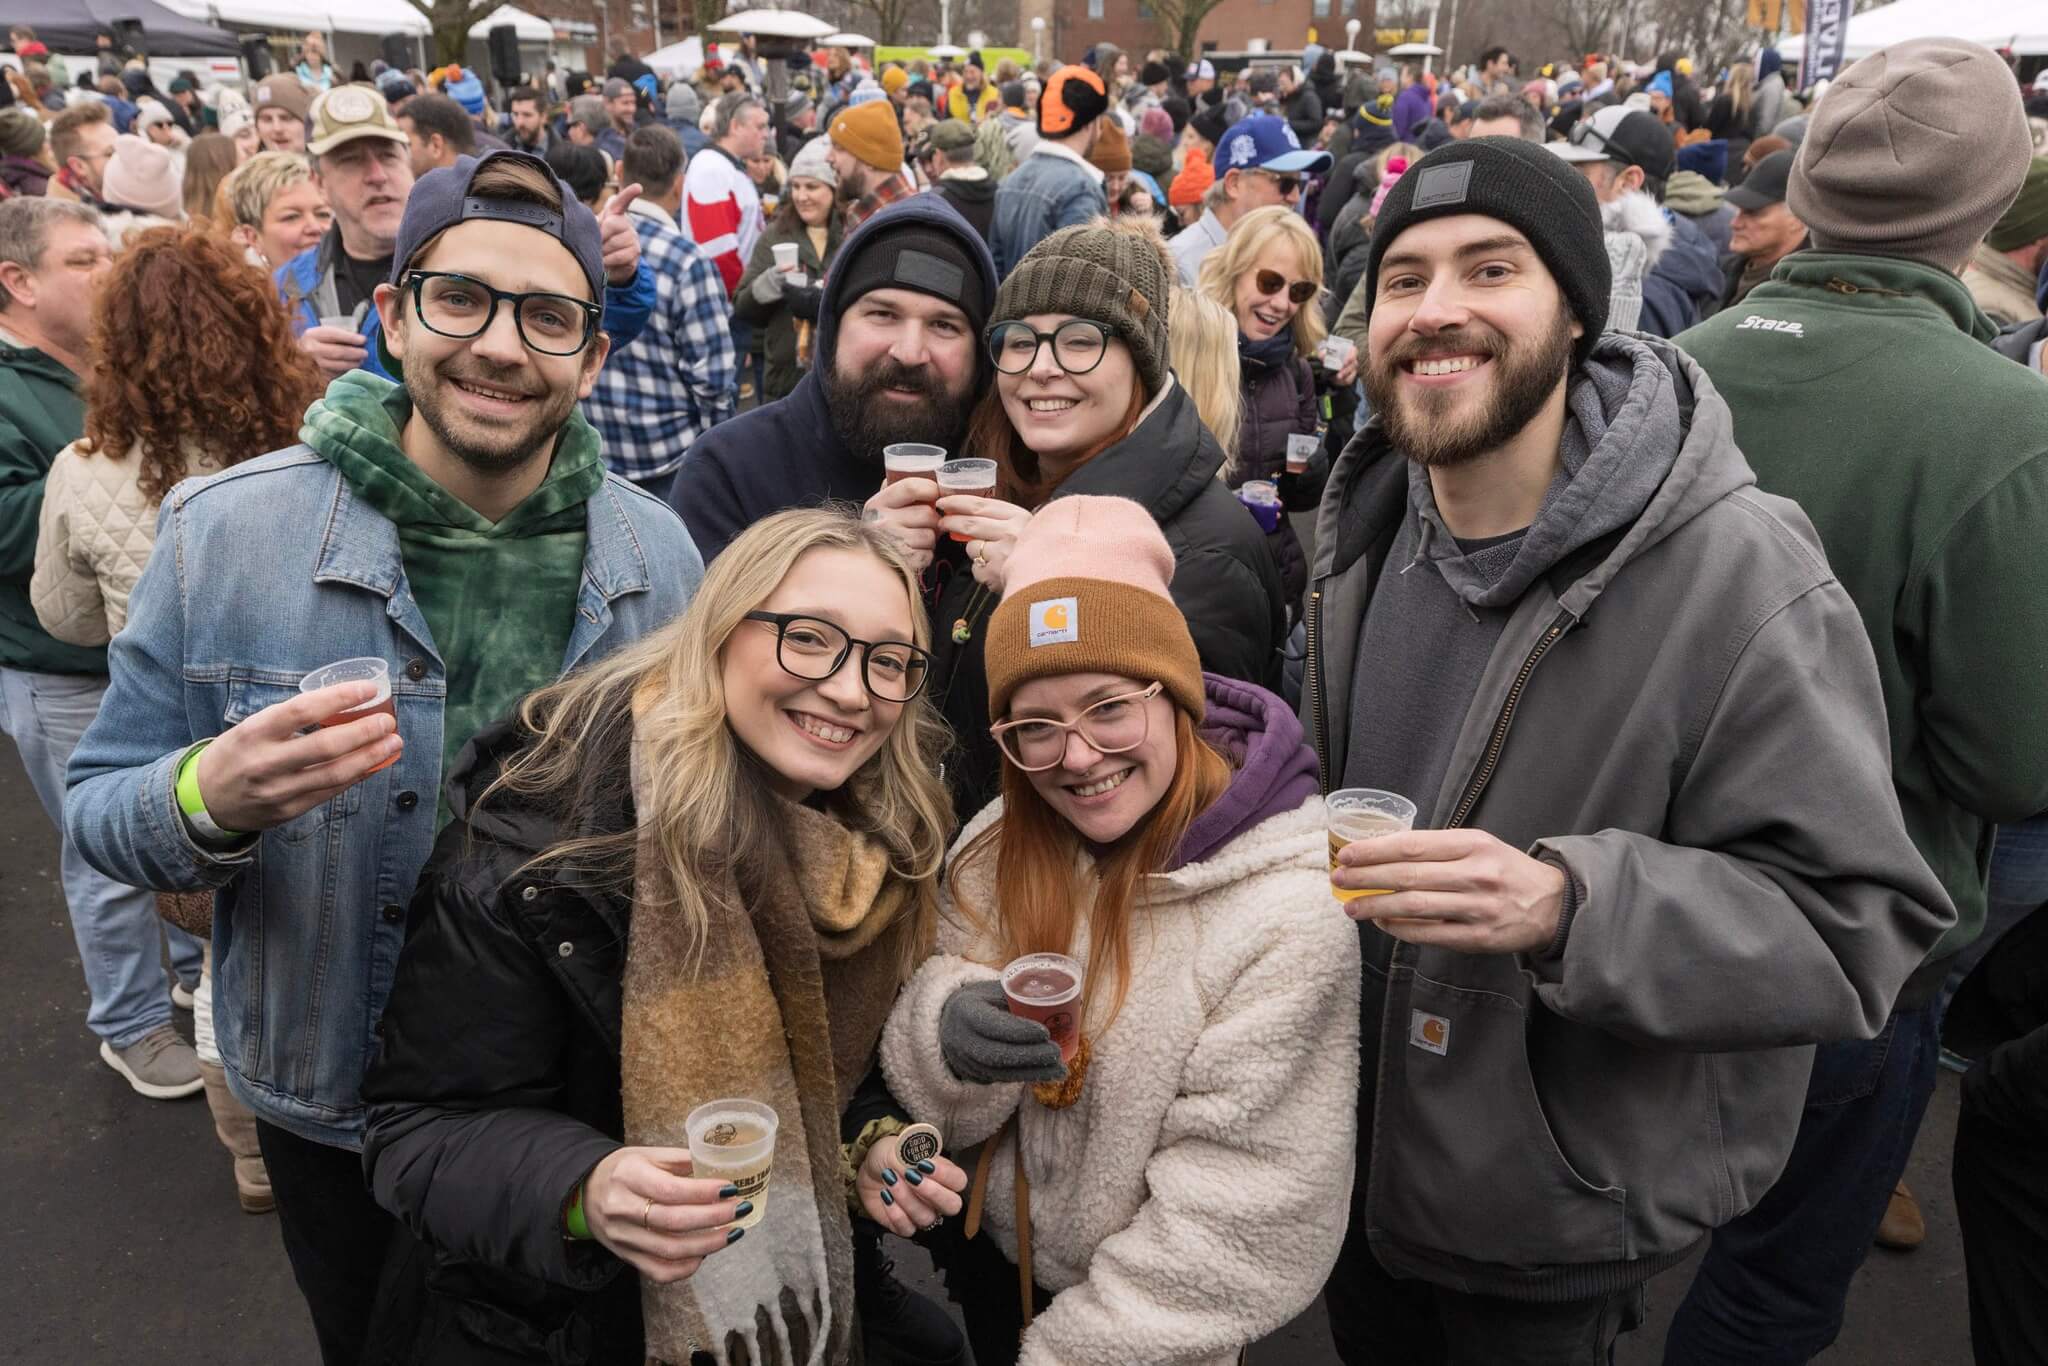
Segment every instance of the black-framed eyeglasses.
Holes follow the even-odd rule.
[[[985,334],[989,357],[999,371],[1012,375],[1026,373],[1034,366],[1041,347],[1050,344],[1055,362],[1065,373],[1076,375],[1088,373],[1100,364],[1113,331],[1106,325],[1087,319],[1069,319],[1050,332],[1039,332],[1023,321],[1008,320],[992,323]]]
[[[1284,289],[1290,301],[1299,306],[1307,303],[1316,296],[1321,287],[1315,282],[1308,280],[1289,281],[1278,272],[1267,269],[1259,269],[1254,276],[1254,284],[1261,295],[1270,296],[1280,293]]]
[[[404,283],[411,288],[415,312],[423,325],[436,334],[459,340],[474,339],[489,328],[502,301],[512,304],[516,328],[524,346],[541,354],[563,356],[578,354],[587,346],[601,319],[602,307],[583,299],[555,293],[502,291],[472,277],[452,272],[413,270],[406,274]]]
[[[930,675],[931,657],[925,650],[904,641],[872,642],[855,638],[832,622],[808,615],[751,611],[743,619],[775,627],[778,636],[777,663],[790,675],[810,681],[825,681],[842,669],[856,645],[862,653],[862,683],[876,699],[905,704],[920,694]]]

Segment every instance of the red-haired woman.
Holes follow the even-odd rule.
[[[1002,602],[985,625],[989,712],[1004,760],[1001,797],[969,823],[954,851],[940,909],[938,952],[908,984],[885,1030],[882,1057],[891,1092],[956,1151],[983,1144],[970,1211],[935,1247],[981,1366],[1087,1362],[1222,1363],[1305,1308],[1336,1258],[1347,1218],[1357,1094],[1358,934],[1330,897],[1325,823],[1314,758],[1290,709],[1262,688],[1203,673],[1186,621],[1170,595],[1175,555],[1147,509],[1123,498],[1077,495],[1053,499],[1031,518],[1010,549]],[[1038,952],[1067,955],[1082,966],[1081,992],[1061,1036],[1006,1009],[1001,969]]]
[[[130,594],[151,553],[158,504],[174,484],[295,443],[303,411],[321,391],[320,376],[293,341],[285,312],[265,274],[247,264],[238,248],[205,232],[161,227],[133,237],[100,283],[93,310],[90,371],[85,380],[85,435],[56,455],[46,482],[30,596],[40,621],[54,637],[78,645],[104,645],[125,626]],[[269,1183],[256,1143],[253,1116],[228,1093],[212,1040],[210,955],[194,1003],[196,1046],[218,1136],[232,1155],[239,1203],[252,1214],[271,1209]],[[180,928],[204,936],[210,927],[211,900],[159,898]]]

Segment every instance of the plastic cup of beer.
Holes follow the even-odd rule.
[[[361,657],[335,662],[305,675],[300,684],[301,692],[306,693],[342,683],[373,682],[378,686],[378,694],[369,701],[321,720],[318,725],[324,728],[350,723],[380,712],[395,718],[395,704],[391,688],[388,663],[383,658]],[[370,772],[379,772],[395,763],[399,755],[395,754]]]
[[[795,270],[800,263],[798,243],[793,242],[775,243],[771,248],[776,267],[785,272]]]
[[[1329,865],[1333,875],[1339,865],[1338,854],[1345,845],[1359,840],[1412,830],[1417,809],[1412,801],[1397,794],[1371,789],[1343,789],[1330,794],[1326,801]],[[1332,882],[1333,895],[1340,901],[1346,902],[1363,897],[1388,894],[1392,889],[1350,889],[1338,887]]]
[[[764,1103],[743,1099],[720,1099],[699,1106],[686,1117],[685,1125],[694,1178],[714,1180],[737,1187],[736,1199],[753,1203],[752,1211],[731,1227],[752,1228],[764,1217],[779,1122],[776,1112]]]
[[[940,468],[946,463],[948,453],[943,447],[920,443],[897,443],[884,447],[885,487],[909,478],[918,478],[936,481]]]
[[[997,486],[997,463],[988,459],[963,459],[944,463],[938,468],[937,478],[942,496],[970,496],[994,498]],[[974,538],[958,532],[950,532],[951,539],[963,544]]]
[[[1010,1013],[1044,1024],[1055,1043],[1059,1046],[1062,1064],[1071,1064],[1079,1044],[1079,1013],[1084,970],[1076,960],[1061,954],[1042,953],[1023,956],[1003,967],[1001,981]]]

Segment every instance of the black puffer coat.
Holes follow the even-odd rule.
[[[1171,594],[1184,613],[1204,670],[1277,690],[1281,650],[1287,635],[1286,607],[1277,563],[1257,522],[1218,477],[1225,457],[1215,438],[1203,425],[1187,392],[1175,383],[1128,436],[1074,471],[1051,495],[1118,495],[1144,504],[1162,530],[1177,562]],[[958,813],[977,812],[998,794],[1001,756],[989,733],[983,636],[996,599],[978,588],[958,548],[947,539],[932,572],[938,584],[932,609],[936,661],[932,693],[958,738],[945,771]],[[953,641],[952,627],[967,617],[971,634],[964,644]]]
[[[641,1366],[645,1359],[638,1275],[603,1245],[564,1238],[560,1221],[567,1196],[605,1156],[623,1145],[620,1060],[622,983],[633,906],[622,892],[522,867],[567,828],[555,814],[499,794],[480,812],[474,804],[524,740],[511,721],[482,730],[458,756],[446,787],[455,818],[443,832],[415,893],[399,974],[378,1030],[383,1046],[362,1087],[369,1114],[362,1158],[372,1192],[416,1237],[387,1260],[366,1361],[377,1366],[487,1366],[533,1361],[569,1366]],[[882,1317],[875,1304],[884,1280],[875,1225],[855,1220],[856,1302],[863,1316]],[[881,1114],[900,1114],[875,1068],[842,1117],[842,1142]],[[574,823],[578,832],[600,834],[625,828],[634,818],[629,799]],[[624,735],[595,744],[592,765],[628,765]]]
[[[1288,437],[1298,434],[1317,436],[1321,425],[1314,375],[1309,361],[1290,352],[1283,364],[1265,365],[1240,353],[1242,420],[1238,441],[1238,457],[1227,484],[1234,489],[1251,480],[1271,480],[1278,484],[1284,506],[1277,530],[1267,536],[1281,571],[1284,597],[1291,610],[1303,600],[1307,584],[1307,563],[1289,512],[1314,512],[1328,471],[1328,459],[1320,446],[1302,475],[1289,475],[1285,468]]]

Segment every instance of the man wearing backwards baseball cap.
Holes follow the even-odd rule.
[[[1935,1082],[1943,983],[1985,926],[1994,828],[2048,811],[2048,555],[2041,550],[2039,510],[2048,504],[2048,388],[1986,345],[1997,333],[1956,276],[2020,191],[2033,154],[2019,91],[1998,54],[1957,38],[1898,43],[1853,63],[1817,105],[1793,165],[1786,202],[1809,229],[1813,248],[1789,255],[1739,304],[1677,338],[1724,394],[1762,486],[1799,501],[1868,627],[1891,716],[1891,775],[1909,832],[1956,904],[1959,920],[1900,991],[1879,1041],[1828,1045],[1816,1057],[1807,1109],[1784,1178],[1747,1214],[1719,1234],[1672,1329],[1672,1361],[1805,1362],[1835,1339],[1851,1280],[1874,1237],[1914,1242],[1919,1213],[1898,1184]],[[1969,1133],[1976,1102],[2006,1103],[1973,1071],[1958,1132]]]
[[[1365,954],[1360,1156],[1346,1248],[1324,1293],[1340,1355],[1346,1362],[1605,1364],[1617,1334],[1642,1323],[1645,1283],[1770,1187],[1797,1128],[1815,1041],[1875,1034],[1898,987],[1954,915],[1907,836],[1888,782],[1883,700],[1859,620],[1796,505],[1757,492],[1714,388],[1675,346],[1604,330],[1610,289],[1598,204],[1587,182],[1540,145],[1491,136],[1439,147],[1404,174],[1382,204],[1366,267],[1372,420],[1336,461],[1321,506],[1309,617],[1304,714],[1328,787],[1377,787],[1417,802],[1416,831],[1346,844],[1332,878],[1340,889],[1392,891],[1349,901]]]
[[[1109,109],[1109,98],[1102,77],[1086,67],[1070,64],[1055,71],[1042,90],[1036,114],[1038,141],[998,187],[990,239],[998,280],[1004,277],[1038,242],[1060,228],[1083,223],[1109,212],[1102,171],[1087,159],[1099,134],[1098,122]]]
[[[385,379],[397,378],[384,365],[378,339],[381,326],[371,293],[391,275],[397,235],[414,183],[407,133],[395,122],[381,94],[364,86],[344,85],[322,94],[312,105],[313,138],[309,146],[314,179],[328,198],[335,220],[319,244],[281,267],[275,278],[301,345],[331,380],[358,367]],[[600,221],[607,278],[604,324],[613,346],[626,346],[643,331],[655,300],[654,280],[639,260],[639,238],[624,214],[639,188],[631,185],[610,203]]]
[[[1225,239],[1231,227],[1245,214],[1259,207],[1297,204],[1303,175],[1329,170],[1332,160],[1328,152],[1302,148],[1292,128],[1279,116],[1255,115],[1232,125],[1218,141],[1213,161],[1216,179],[1205,198],[1205,211],[1195,224],[1168,242],[1182,286],[1194,288],[1202,259]]]
[[[341,376],[306,413],[303,445],[238,466],[233,478],[184,487],[132,602],[135,624],[110,651],[111,691],[72,761],[67,827],[88,861],[141,887],[233,889],[216,912],[225,952],[216,969],[217,1029],[230,1089],[255,1112],[285,1244],[328,1366],[359,1360],[392,1223],[363,1187],[361,1083],[404,936],[404,907],[442,823],[441,775],[470,736],[527,691],[650,632],[683,609],[701,576],[701,561],[673,513],[605,470],[596,434],[578,410],[610,347],[598,325],[604,284],[600,226],[537,156],[502,151],[430,173],[415,186],[398,231],[391,277],[375,289],[384,349],[405,375],[404,387],[359,371]],[[360,656],[387,664],[397,710],[319,729],[319,724],[376,699],[374,685],[355,680],[301,694],[297,680],[328,663]],[[319,529],[266,538],[255,528]]]

